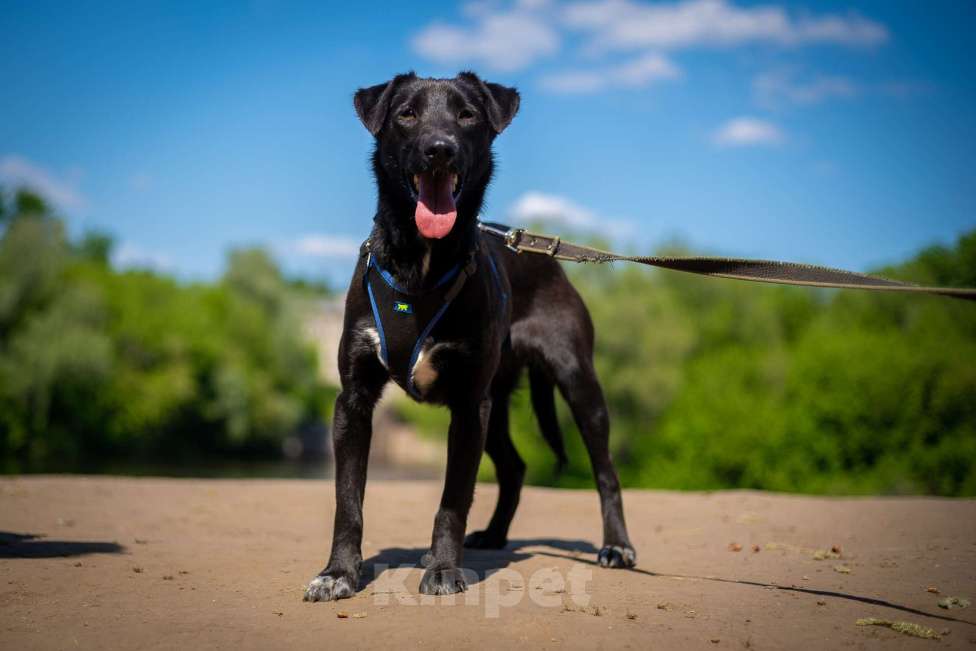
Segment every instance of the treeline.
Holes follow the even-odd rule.
[[[567,268],[593,314],[597,332],[596,364],[611,409],[611,445],[625,486],[681,489],[750,488],[817,493],[912,493],[976,496],[976,305],[946,298],[791,288],[709,279],[624,264]],[[148,459],[153,461],[280,456],[283,439],[327,422],[336,390],[320,381],[314,350],[301,336],[301,317],[323,293],[321,287],[286,280],[267,254],[255,249],[231,252],[223,278],[211,283],[188,283],[146,270],[115,270],[110,263],[112,239],[94,232],[73,240],[39,196],[23,191],[0,199],[0,471],[79,469],[91,461]],[[558,403],[571,464],[557,477],[553,456],[538,434],[525,391],[514,399],[511,428],[533,484],[592,486],[587,456],[566,408]],[[973,230],[951,247],[931,247],[907,262],[878,273],[924,284],[976,286],[976,234]],[[404,403],[400,411],[426,434],[444,436],[446,411]],[[491,463],[484,461],[483,479],[491,475]]]
[[[0,457],[7,472],[29,469],[72,469],[88,462],[117,458],[169,461],[226,455],[278,455],[284,437],[321,422],[330,410],[334,391],[320,382],[314,349],[300,337],[300,311],[316,289],[289,284],[271,259],[257,248],[231,252],[224,275],[217,283],[183,283],[147,270],[116,271],[110,264],[112,239],[94,232],[71,242],[62,224],[40,197],[22,190],[13,196],[0,195]]]
[[[942,495],[976,495],[976,304],[946,298],[779,287],[692,276],[622,264],[614,266],[566,266],[591,310],[596,328],[596,365],[610,406],[612,451],[625,486],[677,489],[749,488],[814,493],[918,493]],[[528,481],[539,485],[592,486],[587,457],[569,413],[560,402],[560,418],[572,462],[560,477],[555,474],[553,456],[539,436],[526,393],[521,391],[511,414],[515,444],[528,463]],[[976,286],[976,231],[971,231],[952,248],[931,247],[898,267],[877,270],[882,275],[932,285]],[[402,413],[431,433],[443,431],[447,416],[406,405]],[[491,475],[491,462],[484,459],[483,478]]]

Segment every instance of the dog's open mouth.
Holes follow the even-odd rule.
[[[456,172],[438,170],[434,172],[429,171],[413,175],[412,184],[417,200],[415,215],[415,221],[418,229],[425,238],[440,239],[449,234],[457,218],[456,200],[460,192],[459,176]]]

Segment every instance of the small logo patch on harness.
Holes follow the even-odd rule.
[[[411,304],[404,302],[398,301],[394,301],[393,309],[395,313],[406,314],[412,314],[413,312]]]

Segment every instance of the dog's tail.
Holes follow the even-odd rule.
[[[542,436],[549,445],[557,457],[556,473],[560,474],[568,462],[561,430],[557,419],[554,395],[554,383],[542,369],[530,366],[528,372],[531,401]]]

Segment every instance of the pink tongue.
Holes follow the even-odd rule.
[[[425,238],[438,239],[445,237],[451,230],[455,222],[457,214],[454,200],[451,176],[446,174],[435,177],[428,173],[419,175],[419,198],[416,206],[415,221],[418,229]]]

